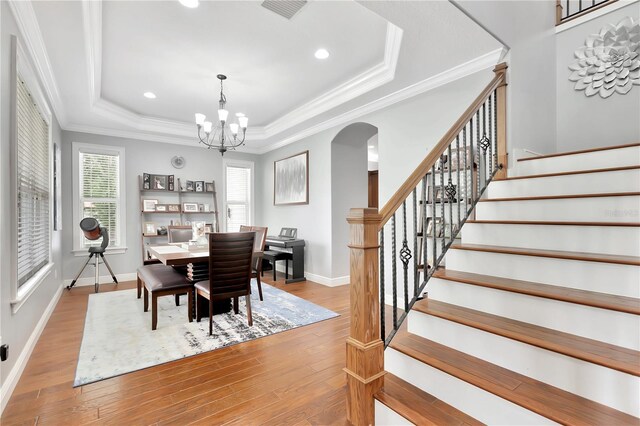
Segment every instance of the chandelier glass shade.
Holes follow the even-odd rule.
[[[232,123],[228,123],[228,117],[229,113],[226,107],[226,97],[223,92],[223,82],[227,77],[219,73],[217,77],[220,81],[220,94],[218,114],[218,122],[215,126],[211,121],[206,121],[206,115],[199,113],[194,114],[197,127],[199,141],[210,149],[215,148],[223,155],[228,150],[234,150],[238,147],[244,145],[248,121],[248,117],[241,113],[236,113],[237,122]]]

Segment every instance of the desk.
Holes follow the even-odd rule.
[[[301,239],[293,239],[289,240],[277,239],[271,236],[267,236],[265,244],[265,251],[269,249],[269,247],[274,247],[290,249],[292,253],[292,268],[293,266],[292,276],[290,279],[286,279],[285,283],[293,283],[307,280],[305,279],[304,272],[304,259],[305,241]]]

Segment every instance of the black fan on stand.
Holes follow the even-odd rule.
[[[117,284],[118,282],[109,265],[104,255],[104,253],[109,244],[109,237],[107,228],[101,226],[96,218],[83,218],[79,225],[82,230],[85,237],[89,240],[94,241],[102,237],[102,242],[100,246],[93,246],[88,249],[89,257],[80,271],[75,278],[67,288],[69,290],[73,287],[93,257],[95,260],[95,292],[99,292],[99,260],[101,259],[111,275],[114,283]]]

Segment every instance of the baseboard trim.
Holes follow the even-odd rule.
[[[137,279],[137,273],[132,273],[115,274],[118,282],[131,281]],[[76,282],[75,286],[93,286],[95,283],[95,277],[82,277]],[[99,276],[99,284],[108,284],[113,283],[112,277],[109,275],[104,276]],[[72,279],[64,279],[64,285],[65,287],[71,284]]]
[[[2,414],[28,362],[38,340],[58,302],[62,294],[63,286],[60,286],[54,295],[30,336],[25,345],[22,351],[18,357],[15,364],[2,385],[1,395],[2,394],[0,410],[0,415]]]
[[[321,275],[305,272],[305,277],[309,280],[314,282],[320,284],[330,287],[335,287],[350,284],[350,275],[333,278],[326,277]],[[276,271],[284,273],[285,271],[284,265],[278,264],[276,267]],[[265,274],[269,273],[265,271]]]

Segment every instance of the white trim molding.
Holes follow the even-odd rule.
[[[83,27],[90,86],[90,108],[93,113],[131,128],[132,130],[126,131],[126,137],[149,140],[148,132],[162,134],[169,136],[168,143],[193,144],[194,124],[151,117],[138,114],[104,99],[101,94],[102,82],[102,0],[82,0],[83,16]],[[391,23],[387,23],[384,57],[382,61],[369,69],[268,124],[261,127],[252,127],[247,130],[246,141],[267,139],[301,123],[393,80],[394,78],[402,40],[403,30]],[[91,126],[83,126],[85,132],[104,134],[112,129],[100,129],[102,133]],[[77,126],[69,124],[65,131]],[[123,131],[113,130],[121,135]],[[143,135],[136,136],[141,131]]]
[[[555,32],[557,34],[587,22],[627,6],[639,2],[640,0],[619,0],[602,7],[577,18],[570,20],[555,27]]]
[[[128,273],[116,274],[116,277],[119,283],[129,281],[137,281],[137,272],[132,273]],[[95,283],[95,277],[92,275],[91,277],[87,277],[79,278],[74,285],[74,287],[89,286],[93,286]],[[114,284],[111,275],[101,275],[98,280],[99,284]],[[65,279],[63,283],[64,287],[69,286],[73,280],[71,279]]]
[[[30,54],[33,65],[37,73],[41,78],[41,82],[44,87],[47,97],[50,101],[56,117],[62,128],[67,124],[66,113],[48,56],[44,42],[32,4],[28,1],[12,0],[7,0],[13,14],[27,50]]]
[[[457,66],[378,99],[308,128],[262,149],[256,153],[262,154],[285,146],[304,138],[350,121],[423,93],[468,76],[496,65],[507,51],[501,47]]]
[[[312,273],[305,271],[305,278],[309,281],[320,284],[330,287],[335,287],[350,284],[350,276],[344,276],[332,278]],[[285,268],[283,264],[279,264],[275,267],[278,272],[285,273]]]
[[[13,367],[2,384],[1,392],[2,400],[1,398],[0,414],[2,413],[8,402],[24,370],[40,336],[41,335],[61,296],[63,288],[61,285],[57,290],[28,339],[22,351],[19,355]]]

